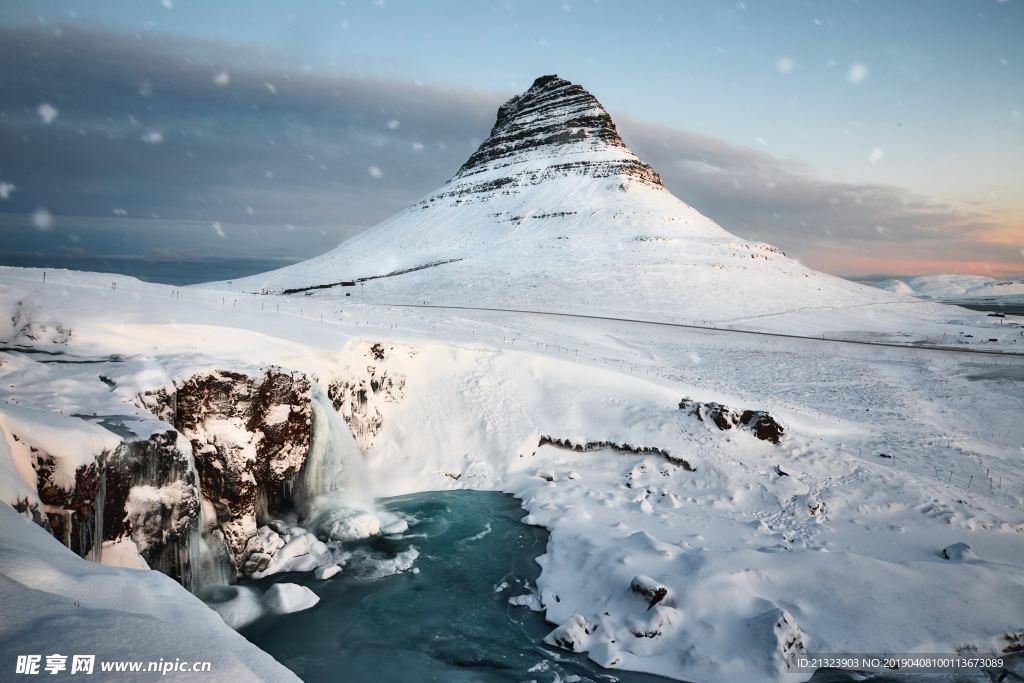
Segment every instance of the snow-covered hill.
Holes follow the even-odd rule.
[[[920,276],[903,280],[899,279],[891,279],[878,282],[875,286],[886,291],[934,300],[949,301],[965,301],[997,300],[1003,303],[1024,303],[1024,280],[997,280],[986,276],[970,275],[945,274]]]
[[[435,303],[587,311],[678,321],[724,322],[809,309],[845,309],[902,302],[903,298],[808,269],[770,245],[738,238],[669,193],[655,171],[626,147],[603,106],[586,89],[555,76],[545,76],[501,107],[489,137],[447,183],[403,212],[312,260],[234,282],[235,289],[292,293],[303,290],[342,294],[344,282],[359,282],[367,300],[406,303],[425,300]]]

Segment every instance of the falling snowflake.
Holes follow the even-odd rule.
[[[414,142],[412,145],[412,149],[417,152],[422,152],[425,148],[423,144],[419,142]]]
[[[226,235],[223,229],[222,224],[218,221],[212,222],[212,227],[217,235],[221,238],[226,238]]]
[[[46,208],[37,208],[32,215],[32,221],[34,226],[41,231],[46,231],[53,227],[54,222],[52,214]]]
[[[215,75],[212,80],[214,84],[221,87],[229,85],[231,80],[230,75],[227,71],[222,70]]]
[[[165,9],[173,9],[174,5],[174,4],[173,0],[161,0],[161,3]]]
[[[374,178],[380,178],[383,176],[383,172],[378,166],[372,165],[368,169],[369,175]]]
[[[788,75],[797,69],[797,64],[793,58],[786,56],[781,56],[776,63],[776,68],[779,73],[783,75]]]
[[[6,182],[0,182],[0,200],[8,200],[11,194],[17,188],[14,184]]]
[[[866,80],[869,74],[867,66],[860,62],[853,62],[850,66],[847,72],[847,81],[853,84],[859,84]]]
[[[162,143],[164,139],[162,133],[151,129],[143,134],[140,139],[147,144],[156,145]]]
[[[400,126],[400,122],[396,119],[391,119],[386,124],[387,128],[392,130],[396,129]]]
[[[48,125],[58,118],[59,114],[58,109],[48,103],[41,103],[37,109],[37,113],[44,124]]]
[[[276,95],[277,94],[277,90],[276,86],[268,82],[269,83],[264,83],[265,88],[272,94]]]
[[[127,211],[121,208],[114,208],[113,210],[112,208],[112,213],[117,216],[125,216],[127,215]]]
[[[885,154],[884,150],[878,147],[874,147],[870,152],[868,157],[868,161],[873,164],[877,164],[884,158]]]

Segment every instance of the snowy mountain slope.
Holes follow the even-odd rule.
[[[892,279],[879,282],[874,286],[887,291],[929,299],[945,301],[973,301],[994,299],[1004,303],[1024,303],[1024,280],[998,280],[984,276],[947,274],[945,275],[928,275],[911,278],[904,280]]]
[[[6,675],[14,672],[15,655],[39,655],[64,654],[70,667],[72,654],[96,655],[94,675],[101,680],[169,680],[164,673],[101,673],[100,666],[103,661],[173,662],[189,657],[188,662],[210,661],[210,672],[175,673],[170,680],[299,681],[297,677],[224,624],[218,616],[171,579],[157,572],[106,567],[78,558],[48,534],[5,504],[0,505],[0,604],[3,614],[0,624],[0,643]]]
[[[343,294],[342,282],[360,280],[368,300],[483,305],[624,313],[680,321],[717,321],[800,310],[900,303],[902,298],[808,269],[771,246],[737,238],[665,190],[657,173],[639,159],[624,145],[611,118],[595,97],[581,87],[554,76],[545,76],[501,107],[489,137],[445,185],[401,213],[319,257],[289,267],[234,282],[235,289],[283,293],[312,288]]]

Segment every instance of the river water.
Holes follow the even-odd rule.
[[[543,529],[522,524],[524,513],[515,497],[493,492],[451,491],[424,493],[379,501],[380,507],[408,518],[411,526],[406,534],[345,546],[354,553],[342,573],[327,581],[318,581],[308,574],[277,575],[254,584],[263,589],[278,581],[298,583],[313,589],[321,600],[312,610],[263,618],[241,631],[247,638],[283,663],[308,683],[324,681],[558,681],[574,676],[593,681],[665,681],[657,677],[602,669],[584,657],[544,645],[542,639],[553,628],[540,613],[508,604],[508,597],[527,593],[540,573],[535,558],[545,552],[548,533]],[[411,568],[389,573],[408,565],[413,547],[418,554]]]

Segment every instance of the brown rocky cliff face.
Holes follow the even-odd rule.
[[[175,385],[138,395],[138,405],[174,427],[156,431],[145,438],[126,437],[116,448],[97,454],[95,461],[76,470],[74,484],[67,488],[56,477],[56,458],[33,444],[25,435],[11,434],[29,448],[41,505],[15,501],[16,506],[78,554],[86,557],[97,543],[126,537],[132,540],[149,566],[189,585],[194,570],[191,544],[201,518],[201,495],[213,507],[215,535],[221,536],[236,569],[246,561],[246,543],[256,535],[257,514],[289,505],[289,486],[304,464],[309,451],[312,413],[310,381],[305,375],[271,367],[252,374],[230,371],[202,372],[177,381]]]
[[[269,368],[255,376],[233,371],[219,371],[198,374],[176,383],[174,396],[164,392],[141,397],[144,404],[163,419],[169,411],[175,428],[190,440],[204,498],[216,511],[216,524],[222,532],[236,568],[245,561],[247,541],[257,532],[257,515],[264,504],[274,509],[285,503],[287,487],[303,466],[309,450],[311,425],[311,405],[310,382],[306,376],[278,368]]]

